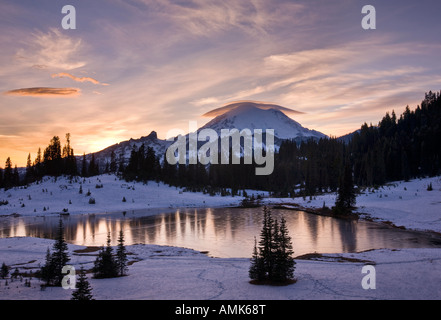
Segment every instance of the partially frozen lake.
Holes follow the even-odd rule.
[[[100,246],[105,245],[108,231],[111,233],[112,245],[116,245],[120,229],[124,230],[126,245],[139,243],[164,245],[190,248],[200,251],[208,251],[209,255],[216,257],[251,257],[255,236],[259,241],[262,217],[262,208],[215,208],[187,209],[165,209],[154,212],[139,210],[122,213],[104,214],[74,215],[62,217],[65,228],[65,238],[69,243],[87,246]],[[285,217],[292,240],[296,256],[308,253],[338,253],[357,252],[371,249],[390,248],[422,248],[441,247],[441,238],[421,232],[403,230],[368,221],[350,221],[311,214],[305,212],[280,209],[272,209],[273,218]],[[4,217],[0,219],[0,238],[18,236],[46,238],[54,238],[57,232],[59,216],[46,216],[44,217]]]

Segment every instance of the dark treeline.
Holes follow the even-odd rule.
[[[428,92],[420,105],[412,112],[408,106],[398,118],[394,111],[386,114],[377,126],[364,124],[353,134],[349,143],[336,138],[299,142],[284,140],[275,156],[273,174],[266,176],[255,176],[255,165],[213,164],[206,166],[200,164],[190,165],[170,165],[158,156],[151,147],[133,146],[130,158],[127,164],[113,152],[104,169],[100,169],[93,154],[88,162],[85,155],[78,165],[70,144],[70,135],[66,134],[66,143],[62,149],[59,137],[54,137],[43,153],[39,148],[36,159],[32,162],[29,154],[24,178],[20,179],[17,168],[12,167],[11,158],[7,159],[4,170],[0,170],[0,187],[10,187],[35,181],[46,175],[92,176],[105,172],[115,173],[129,181],[146,181],[151,180],[162,181],[173,186],[185,187],[192,191],[202,191],[212,194],[235,194],[244,189],[268,190],[279,196],[310,195],[338,189],[346,168],[351,168],[354,183],[359,186],[378,186],[390,181],[437,175],[441,173],[441,100],[440,93]]]
[[[166,183],[199,191],[216,192],[230,187],[233,194],[244,188],[272,191],[277,196],[312,195],[327,191],[336,191],[340,186],[348,167],[352,172],[355,185],[368,187],[381,185],[389,181],[407,180],[412,178],[437,175],[441,173],[441,101],[440,92],[436,93],[428,92],[420,105],[412,112],[408,106],[398,119],[394,111],[387,113],[376,126],[363,124],[359,130],[353,134],[349,143],[336,138],[305,141],[300,143],[287,140],[283,142],[275,156],[274,172],[268,176],[255,176],[255,165],[214,165],[204,166],[200,164],[171,166],[165,163],[157,176]]]
[[[387,113],[376,127],[364,124],[359,132],[354,135],[348,149],[352,157],[355,183],[361,185],[380,185],[388,181],[399,180],[406,180],[417,177],[438,175],[441,171],[441,102],[440,93],[429,92],[425,94],[425,98],[415,111],[411,111],[407,105],[403,114],[397,119],[395,113]]]
[[[38,149],[36,158],[32,162],[30,153],[29,156],[28,154],[25,174],[20,175],[16,165],[13,170],[10,157],[7,158],[4,169],[0,169],[0,188],[3,187],[6,189],[16,186],[28,184],[39,180],[46,175],[54,176],[67,175],[73,176],[77,175],[77,165],[73,150],[70,145],[70,134],[66,133],[66,143],[62,148],[60,138],[55,135],[42,153],[41,148]]]

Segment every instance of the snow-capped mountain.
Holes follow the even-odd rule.
[[[226,108],[226,112],[219,115],[200,129],[210,128],[214,130],[219,134],[221,129],[228,129],[237,128],[239,131],[246,128],[252,131],[255,129],[274,129],[275,137],[281,140],[291,139],[298,140],[315,139],[326,138],[327,136],[317,131],[308,129],[304,127],[299,123],[289,117],[281,110],[290,110],[279,106],[247,101],[245,102],[231,104],[232,108]]]
[[[250,129],[252,133],[256,129],[262,129],[264,134],[266,129],[274,129],[276,150],[283,140],[291,139],[299,142],[311,139],[317,139],[328,137],[318,131],[307,129],[284,113],[301,113],[296,111],[275,105],[255,102],[245,102],[233,103],[205,114],[208,116],[218,115],[198,130],[210,128],[216,131],[220,138],[220,131],[223,129],[239,129],[237,130]],[[104,170],[106,163],[110,163],[112,150],[115,154],[117,161],[121,159],[127,164],[133,147],[139,148],[143,143],[146,149],[151,146],[161,161],[167,149],[174,142],[165,140],[158,139],[156,132],[152,131],[149,135],[138,139],[132,139],[118,143],[98,152],[94,153],[95,161],[99,163],[100,169]],[[93,154],[87,154],[86,158],[89,162]],[[198,143],[199,147],[203,142]],[[188,142],[188,134],[186,137]]]

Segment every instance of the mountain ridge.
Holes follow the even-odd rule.
[[[234,103],[230,109],[228,105],[214,110],[225,108],[221,113],[204,125],[197,129],[198,132],[203,129],[212,129],[217,132],[220,137],[220,129],[231,129],[235,128],[239,130],[248,129],[252,132],[256,129],[262,129],[264,133],[266,129],[274,129],[276,150],[284,140],[293,140],[298,143],[310,139],[318,140],[322,138],[328,138],[326,135],[320,132],[303,127],[300,123],[287,116],[282,110],[285,109],[297,113],[301,112],[271,104],[246,101],[247,102]],[[145,148],[152,147],[156,154],[161,160],[167,149],[177,137],[173,139],[167,140],[159,139],[154,129],[149,135],[136,139],[131,139],[117,143],[97,152],[86,154],[86,160],[90,161],[93,155],[101,170],[104,170],[107,163],[110,163],[111,153],[114,152],[117,161],[122,161],[127,165],[133,147],[139,148],[144,143]],[[209,112],[204,115],[211,114]]]

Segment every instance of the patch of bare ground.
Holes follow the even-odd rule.
[[[130,266],[137,262],[142,261],[142,259],[134,259],[136,260],[132,260],[128,262],[127,261],[127,266]]]
[[[88,253],[95,252],[100,250],[100,247],[93,246],[89,246],[83,249],[79,249],[72,251],[77,254]]]
[[[305,260],[318,261],[339,262],[363,263],[373,265],[377,264],[373,261],[367,260],[348,257],[338,256],[328,256],[318,253],[309,253],[307,254],[301,255],[295,258],[295,260]]]
[[[357,213],[339,214],[334,213],[331,209],[327,207],[317,208],[306,208],[294,203],[281,203],[272,207],[275,209],[283,209],[297,211],[303,211],[312,214],[331,217],[336,218],[348,220],[357,220],[359,219],[359,215]]]

